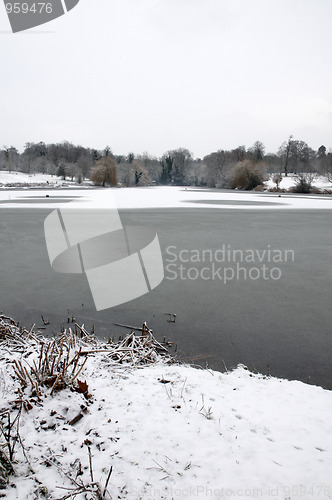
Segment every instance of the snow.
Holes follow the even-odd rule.
[[[21,208],[60,208],[64,192],[66,197],[80,197],[80,204],[75,199],[75,207],[108,207],[113,196],[117,208],[121,209],[150,208],[196,208],[249,210],[278,210],[301,209],[332,209],[332,197],[327,195],[305,195],[281,193],[247,192],[232,190],[219,191],[201,188],[190,188],[170,186],[159,186],[155,187],[102,189],[103,188],[75,190],[67,189],[63,191],[41,190],[35,191],[20,191],[12,190],[0,191],[0,207]],[[10,199],[10,205],[6,204]]]
[[[137,367],[111,364],[105,354],[99,353],[89,358],[79,378],[87,383],[91,399],[67,388],[51,395],[46,388],[39,403],[31,398],[33,408],[20,416],[20,434],[30,466],[21,453],[17,453],[16,476],[11,476],[6,496],[7,500],[40,498],[61,499],[75,486],[69,477],[80,478],[87,485],[90,481],[88,445],[91,449],[94,479],[104,487],[110,467],[113,469],[105,498],[134,500],[143,499],[211,498],[218,499],[250,497],[288,499],[299,498],[305,499],[332,498],[330,473],[332,457],[332,392],[296,381],[288,381],[251,373],[242,364],[228,374],[176,364],[168,365],[161,361],[146,367]],[[1,345],[0,374],[1,409],[18,396],[14,392],[20,384],[13,379],[11,363],[17,358],[30,365],[34,356],[30,348],[22,355],[7,351]],[[68,424],[79,412],[84,416],[75,425]],[[48,488],[45,497],[41,496],[42,488]],[[30,394],[27,387],[24,394],[28,400]],[[94,498],[77,495],[77,499]],[[81,468],[83,475],[76,475]],[[35,493],[39,487],[39,498]]]
[[[222,191],[199,188],[169,187],[156,187],[152,188],[137,188],[134,190],[130,188],[118,189],[112,191],[115,198],[117,207],[121,209],[130,208],[197,208],[230,209],[244,210],[305,209],[332,209],[332,197],[326,196],[298,195],[290,195],[281,193],[267,193],[247,192],[232,190]]]
[[[47,184],[47,183],[55,185],[63,182],[60,177],[53,176],[46,174],[39,173],[33,174],[29,174],[20,172],[16,172],[0,171],[0,185],[5,186],[9,184]]]
[[[66,197],[80,197],[80,204],[75,199],[75,207],[108,207],[112,194],[118,209],[146,208],[205,208],[246,210],[321,209],[332,209],[332,197],[325,195],[310,195],[286,193],[227,190],[217,190],[204,188],[168,186],[163,186],[107,189],[97,188],[93,189],[90,182],[83,186],[63,180],[61,178],[44,174],[33,174],[29,175],[24,173],[0,171],[0,185],[17,184],[21,183],[45,187],[46,189],[31,190],[27,187],[20,190],[7,188],[0,191],[0,206],[6,206],[10,200],[10,208],[59,208],[64,192]],[[312,184],[321,189],[331,189],[332,185],[323,177],[316,176]],[[292,174],[283,178],[279,188],[288,189],[295,185],[296,178]],[[271,178],[265,183],[266,189],[276,187]],[[81,187],[82,189],[69,189],[74,186]]]
[[[312,185],[317,188],[321,190],[332,190],[332,183],[328,181],[326,177],[322,176],[316,175],[313,180]],[[296,176],[293,174],[289,174],[286,178],[283,174],[282,180],[279,186],[280,189],[284,189],[288,190],[296,185]],[[276,184],[273,181],[273,175],[271,175],[268,180],[264,184],[269,188],[275,188]]]
[[[4,187],[8,186],[12,187],[15,185],[19,186],[23,184],[27,184],[31,186],[36,185],[49,185],[55,187],[61,187],[59,186],[78,184],[69,180],[64,180],[60,177],[54,175],[39,173],[35,173],[29,174],[15,171],[11,172],[2,170],[0,170],[0,186]]]
[[[144,208],[208,208],[223,209],[228,208],[240,210],[301,209],[328,209],[332,207],[331,197],[322,195],[309,195],[288,193],[248,192],[233,190],[227,190],[221,191],[205,188],[166,186],[111,189],[117,208],[123,209]],[[108,206],[110,195],[110,189],[87,189],[92,187],[90,182],[86,182],[82,185],[54,176],[39,173],[35,174],[30,174],[15,172],[0,171],[0,184],[7,189],[0,190],[0,207],[5,205],[1,203],[10,200],[10,208],[59,208],[59,201],[56,203],[57,198],[61,198],[63,192],[61,188],[65,188],[65,196],[81,197],[82,207],[88,203],[97,207]],[[322,190],[330,190],[332,186],[327,179],[321,176],[315,176],[313,185]],[[283,177],[279,188],[288,190],[296,184],[296,177],[292,173],[287,177]],[[21,184],[44,188],[37,191],[29,191],[29,186],[24,186],[22,191],[16,190]],[[271,176],[265,184],[266,190],[275,187]],[[70,187],[77,187],[82,188],[74,190]],[[51,188],[58,188],[55,193]],[[15,191],[10,189],[16,185]],[[23,203],[28,198],[30,202]],[[15,199],[20,202],[15,204]],[[44,202],[49,198],[48,203]],[[43,198],[43,202],[38,201]]]

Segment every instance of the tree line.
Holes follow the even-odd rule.
[[[277,186],[281,179],[281,175],[295,174],[300,187],[307,189],[315,174],[323,175],[332,182],[332,153],[323,144],[315,151],[307,143],[290,136],[280,147],[276,153],[266,153],[263,142],[257,141],[250,147],[240,146],[231,150],[220,149],[207,155],[203,158],[194,158],[191,152],[185,148],[170,150],[159,158],[154,157],[146,153],[139,155],[132,153],[125,155],[114,154],[108,145],[102,150],[78,146],[66,141],[49,144],[27,142],[21,154],[14,146],[0,148],[0,170],[19,171],[31,174],[42,173],[60,176],[64,179],[76,180],[79,184],[86,179],[90,179],[97,185],[105,185],[144,186],[153,184],[164,185],[182,185],[203,186],[220,188],[227,187],[231,188],[252,189],[262,184],[267,174],[272,174]]]

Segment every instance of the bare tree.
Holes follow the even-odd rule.
[[[69,178],[70,176],[71,181],[75,181],[74,180],[75,177],[78,178],[78,168],[76,163],[68,163],[66,166],[66,171]]]
[[[91,173],[91,179],[95,184],[100,185],[104,187],[107,185],[112,186],[117,186],[118,184],[117,165],[114,159],[109,156],[106,156],[99,159],[93,167]]]
[[[192,155],[188,149],[182,148],[177,148],[179,149],[169,151],[165,154],[163,156],[161,160],[162,168],[162,175],[161,180],[164,185],[170,183],[178,185],[183,185],[185,182],[186,171],[189,166],[192,160]]]
[[[64,180],[66,180],[67,175],[67,171],[66,166],[64,162],[60,162],[56,172],[56,174],[59,178],[60,177]]]
[[[197,160],[192,160],[186,169],[185,182],[186,184],[191,185],[197,186],[206,185],[207,179],[207,166],[205,161],[200,159],[195,159]]]
[[[288,140],[283,143],[279,149],[278,153],[283,163],[285,176],[287,177],[288,176],[290,164],[292,156],[291,154],[292,148],[293,137],[294,136],[290,135]]]
[[[227,183],[226,179],[227,177],[227,171],[231,164],[231,155],[228,151],[220,150],[204,157],[204,161],[206,165],[206,169],[207,183],[209,187],[216,187],[218,188],[225,187]]]
[[[261,162],[264,160],[265,148],[264,144],[260,141],[256,141],[252,147],[248,149],[248,155],[251,160],[254,164]]]
[[[173,158],[170,153],[165,153],[161,159],[161,163],[162,171],[160,179],[162,184],[170,184],[172,181],[172,176],[174,159]]]
[[[144,152],[144,153],[136,158],[140,160],[149,177],[151,182],[153,181],[157,184],[160,180],[160,179],[162,172],[162,167],[160,161],[159,162],[157,158],[151,156],[146,152]]]
[[[247,155],[246,148],[244,145],[240,145],[242,146],[239,146],[235,149],[231,151],[231,154],[236,162],[240,162],[244,161]]]
[[[4,151],[3,149],[5,160],[5,166],[10,173],[13,170],[17,170],[20,156],[16,148],[12,146],[8,147],[4,146]]]
[[[281,158],[276,154],[273,153],[269,153],[264,155],[264,161],[266,165],[267,172],[272,173],[280,173],[284,170]]]
[[[103,154],[103,156],[111,156],[111,157],[113,156],[112,151],[110,147],[110,146],[107,145],[104,149]]]
[[[134,171],[135,179],[135,185],[138,186],[138,185],[143,186],[147,186],[152,184],[148,171],[141,160],[137,159],[133,161],[132,167]]]
[[[91,154],[90,156],[89,151],[86,150],[84,151],[83,151],[78,159],[77,163],[78,171],[79,169],[79,173],[78,175],[82,177],[82,181],[83,180],[90,177],[90,174],[92,165]]]
[[[331,155],[330,153],[326,154],[326,148],[324,145],[320,146],[317,152],[316,159],[316,169],[319,174],[324,176],[328,178],[329,180],[331,177],[331,163],[330,159]]]

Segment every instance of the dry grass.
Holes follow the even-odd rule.
[[[94,401],[88,390],[88,383],[79,379],[89,358],[95,356],[100,356],[102,361],[110,367],[142,366],[159,362],[174,362],[167,349],[171,343],[164,340],[163,344],[156,340],[151,331],[144,322],[137,336],[133,331],[118,341],[101,342],[96,336],[89,333],[84,327],[76,324],[55,337],[48,338],[34,331],[34,325],[29,329],[23,328],[10,317],[0,314],[0,349],[2,358],[8,366],[12,366],[12,391],[15,395],[15,400],[7,402],[6,408],[0,409],[0,490],[5,490],[11,477],[15,472],[15,455],[19,449],[21,460],[30,465],[19,431],[21,411],[29,412],[34,406],[43,407],[44,403],[57,392],[67,388],[80,393],[85,398]],[[103,486],[94,479],[91,449],[88,447],[89,459],[90,481],[84,481],[66,474],[72,483],[72,488],[63,488],[67,490],[61,500],[75,498],[82,494],[94,499],[110,498],[107,488],[112,472],[112,466]],[[69,422],[72,426],[85,415],[83,410]],[[43,487],[41,487],[41,494],[46,494]]]
[[[78,377],[82,372],[89,356],[101,353],[110,364],[138,366],[158,362],[162,357],[164,362],[173,362],[168,352],[169,342],[159,343],[144,322],[141,335],[136,335],[133,331],[117,342],[111,341],[107,343],[100,341],[94,334],[90,334],[84,327],[75,323],[74,328],[68,328],[56,337],[47,338],[34,331],[34,325],[28,330],[23,328],[10,317],[0,315],[0,344],[3,350],[9,353],[20,353],[24,356],[10,360],[13,366],[13,372],[20,385],[19,393],[28,410],[29,403],[24,399],[24,391],[30,387],[30,397],[40,398],[45,390],[52,395],[57,391],[67,387],[71,387],[80,392],[87,392],[87,385],[79,381]]]

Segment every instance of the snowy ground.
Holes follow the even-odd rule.
[[[91,495],[73,495],[77,484],[91,484],[88,447],[92,456],[93,480],[104,488],[109,470],[113,467],[105,498],[134,500],[202,498],[219,499],[238,498],[319,499],[332,498],[331,468],[332,454],[332,392],[295,381],[291,382],[251,373],[242,366],[227,374],[160,362],[148,367],[113,366],[102,352],[89,358],[79,378],[88,384],[89,398],[67,388],[50,396],[50,389],[44,389],[39,400],[31,395],[31,388],[25,388],[24,396],[33,408],[22,413],[20,419],[20,433],[26,456],[17,450],[16,476],[11,476],[9,489],[3,493],[8,500],[78,498],[99,498]],[[31,347],[21,354],[10,352],[1,345],[0,376],[1,409],[17,398],[18,379],[13,377],[12,361],[20,359],[26,367],[37,357]],[[83,417],[75,423],[70,422],[78,415]]]
[[[316,175],[314,178],[312,184],[315,187],[321,190],[332,190],[332,183],[328,181],[326,177]],[[279,186],[280,189],[284,189],[288,190],[296,185],[296,178],[293,174],[289,174],[287,177],[283,176],[282,180]],[[273,176],[270,176],[269,181],[265,182],[265,186],[269,188],[275,188],[276,184],[272,181]]]
[[[12,190],[0,191],[0,207],[21,208],[59,208],[59,201],[64,202],[63,196],[68,199],[72,196],[74,198],[80,198],[81,204],[75,199],[75,207],[106,207],[115,206],[120,209],[147,208],[204,208],[225,209],[229,208],[240,210],[244,209],[259,210],[320,209],[332,209],[332,197],[327,195],[313,195],[278,193],[247,192],[232,190],[221,191],[201,188],[192,188],[165,186],[153,187],[111,189],[106,188],[74,190],[67,189],[63,191],[40,190],[36,191],[28,190],[22,191]]]
[[[62,187],[74,185],[78,184],[69,180],[64,180],[60,177],[55,176],[53,175],[38,173],[29,174],[20,172],[16,172],[0,171],[0,187],[10,187],[26,185],[31,187],[35,185],[40,186],[47,185],[51,187]]]

